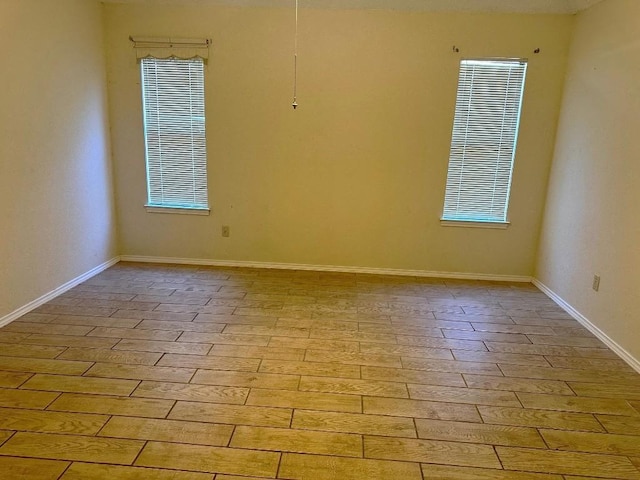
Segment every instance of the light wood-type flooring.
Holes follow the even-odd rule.
[[[503,283],[314,272],[120,263],[0,330],[0,478],[26,480],[244,480],[248,479],[533,480],[640,479],[640,376],[531,284]]]

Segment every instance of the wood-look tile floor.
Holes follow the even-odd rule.
[[[133,480],[350,479],[533,480],[640,479],[640,376],[531,284],[518,284],[312,272],[131,264],[120,263],[0,330],[0,478],[28,480]]]

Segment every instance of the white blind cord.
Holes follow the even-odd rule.
[[[298,43],[298,0],[295,0],[295,25],[294,48],[294,74],[293,97],[293,101],[292,106],[294,110],[298,107],[297,98],[297,65]]]

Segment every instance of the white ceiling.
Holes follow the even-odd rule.
[[[590,7],[603,0],[298,0],[301,8],[361,9],[376,9],[422,11],[441,11],[509,13],[540,13],[573,14]],[[243,6],[280,7],[292,7],[296,0],[102,0],[107,3],[181,4]]]

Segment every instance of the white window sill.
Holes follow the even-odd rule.
[[[506,229],[510,226],[510,222],[491,222],[475,221],[453,220],[441,219],[440,222],[441,226],[450,227],[474,228],[497,229]]]
[[[161,213],[176,214],[197,215],[206,216],[210,215],[210,208],[182,208],[178,207],[158,206],[145,205],[145,210],[149,213]]]

